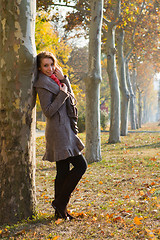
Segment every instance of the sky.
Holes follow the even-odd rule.
[[[72,36],[74,37],[70,40],[71,44],[72,44],[78,47],[83,47],[87,45],[88,45],[88,39],[86,39],[83,37],[78,38],[74,38],[75,32],[78,32],[75,30],[74,29],[72,34],[71,32],[71,36]],[[58,8],[58,5],[55,9],[54,11],[53,9],[53,14],[54,14],[58,11],[59,14],[62,15],[62,18],[65,19],[65,17],[68,11],[69,12],[73,10],[73,8],[65,7],[65,6],[63,7],[59,6]],[[63,38],[64,30],[62,29],[62,25],[59,25],[59,29],[58,30],[61,38],[62,36]],[[65,4],[62,0],[62,4],[64,3],[64,6]],[[83,31],[82,29],[81,31]],[[55,2],[56,4],[56,1]],[[58,1],[57,2],[58,4]]]

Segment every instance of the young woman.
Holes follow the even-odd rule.
[[[34,85],[38,94],[40,101],[41,107],[43,112],[46,117],[46,128],[45,132],[46,142],[46,150],[44,155],[43,160],[47,160],[51,162],[56,162],[56,168],[57,172],[55,182],[55,198],[53,202],[52,200],[52,205],[55,210],[55,214],[56,218],[60,217],[65,219],[69,218],[70,219],[74,218],[67,212],[67,205],[69,201],[71,194],[75,188],[82,176],[85,172],[87,168],[87,163],[81,152],[83,150],[84,146],[80,139],[78,138],[77,133],[77,110],[75,106],[75,100],[71,86],[69,81],[67,77],[63,75],[63,71],[61,69],[58,65],[55,57],[52,53],[48,52],[42,52],[37,55],[38,79]],[[70,163],[73,167],[71,168]]]

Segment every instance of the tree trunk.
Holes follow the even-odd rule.
[[[13,223],[25,218],[31,217],[35,211],[35,146],[34,142],[35,134],[35,108],[32,112],[32,83],[34,79],[34,60],[36,55],[34,37],[34,27],[36,6],[35,1],[21,0],[22,1],[16,0],[9,1],[1,0],[0,11],[1,18],[0,25],[0,37],[1,41],[0,48],[0,62],[1,66],[0,71],[0,178],[1,182],[0,187],[0,224],[9,223]]]
[[[121,99],[121,136],[126,136],[128,133],[128,112],[129,100],[130,96],[129,92],[127,88],[126,80],[125,61],[123,51],[124,33],[124,31],[121,27],[118,31],[118,39],[117,43],[118,57],[118,68],[120,85]]]
[[[143,125],[145,123],[147,123],[148,119],[148,113],[147,109],[148,111],[147,101],[147,97],[145,94],[143,97],[143,114],[142,121]]]
[[[159,121],[160,123],[160,77],[159,79],[159,83],[158,96],[158,104],[157,117],[157,121]]]
[[[135,108],[135,97],[132,86],[131,82],[129,69],[128,65],[128,61],[126,61],[126,78],[128,89],[130,93],[129,111],[130,119],[131,129],[134,130],[136,129],[136,125],[135,112],[136,111]]]
[[[138,123],[140,129],[142,125],[142,93],[139,89],[138,92]]]
[[[91,2],[91,20],[89,36],[89,64],[88,75],[85,80],[86,88],[86,150],[85,154],[86,158],[89,163],[99,161],[101,160],[101,152],[100,145],[101,147],[100,134],[100,108],[99,104],[100,96],[101,69],[101,30],[103,11],[103,0],[95,0]]]
[[[115,47],[115,26],[114,26],[111,21],[110,23],[108,23],[107,42],[106,42],[107,62],[107,71],[109,79],[110,88],[111,96],[111,107],[110,126],[109,139],[109,143],[115,143],[120,142],[120,98],[119,83],[116,70],[116,65],[115,52],[116,54]]]
[[[131,81],[133,89],[134,95],[134,100],[133,105],[134,103],[133,108],[135,109],[134,112],[135,115],[134,116],[136,125],[136,129],[140,128],[139,127],[138,119],[137,104],[138,106],[137,101],[137,97],[136,99],[137,91],[137,74],[136,70],[135,61],[132,63],[134,64],[132,76]]]

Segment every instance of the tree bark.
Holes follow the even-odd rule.
[[[0,129],[0,205],[0,224],[9,223],[13,223],[25,218],[31,217],[35,211],[35,145],[34,141],[35,135],[35,109],[31,110],[34,105],[32,105],[32,88],[34,77],[34,66],[36,51],[35,52],[34,32],[34,28],[36,5],[36,1],[22,0],[15,0],[9,1],[1,0],[0,11],[0,37],[1,41],[0,48]]]
[[[129,68],[128,65],[128,61],[126,61],[126,77],[128,89],[130,93],[129,111],[130,119],[131,129],[134,130],[136,129],[136,125],[135,112],[136,111],[135,108],[135,95],[133,90],[131,81],[130,76]]]
[[[160,77],[158,81],[159,81],[158,83],[159,85],[158,92],[158,103],[157,116],[157,121],[159,121],[160,123],[160,79]]]
[[[142,93],[140,89],[138,89],[138,123],[140,129],[142,126]]]
[[[115,47],[115,25],[110,22],[108,24],[107,40],[106,44],[107,60],[107,71],[109,79],[110,88],[111,98],[111,107],[110,124],[109,139],[109,143],[115,143],[120,142],[120,99],[119,82],[116,70],[116,65],[115,52],[116,54]]]
[[[147,123],[148,119],[148,111],[147,100],[147,96],[146,93],[143,97],[143,112],[142,121],[143,125],[145,123]]]
[[[133,117],[135,119],[136,129],[140,128],[139,127],[138,119],[137,104],[138,106],[137,101],[137,97],[136,99],[137,91],[137,77],[136,66],[135,61],[134,59],[133,66],[134,64],[131,80],[131,82],[134,94],[133,106],[134,110],[134,116],[130,116]]]
[[[121,136],[127,136],[128,132],[128,114],[129,100],[130,96],[129,92],[127,88],[126,79],[126,74],[125,61],[123,51],[124,33],[125,33],[123,29],[121,27],[118,31],[118,39],[117,43],[118,57],[118,69],[120,85],[121,99]]]
[[[88,75],[85,80],[86,88],[86,149],[85,154],[86,158],[89,163],[99,161],[101,160],[101,151],[100,147],[101,143],[100,138],[100,102],[99,104],[100,96],[101,71],[101,30],[103,11],[103,0],[95,0],[91,2],[91,19],[89,37],[89,64]]]

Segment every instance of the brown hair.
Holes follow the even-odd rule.
[[[41,67],[41,63],[42,59],[47,58],[51,58],[52,59],[55,66],[57,65],[57,59],[56,58],[51,52],[43,51],[44,52],[40,52],[37,56],[37,68],[39,69]]]

